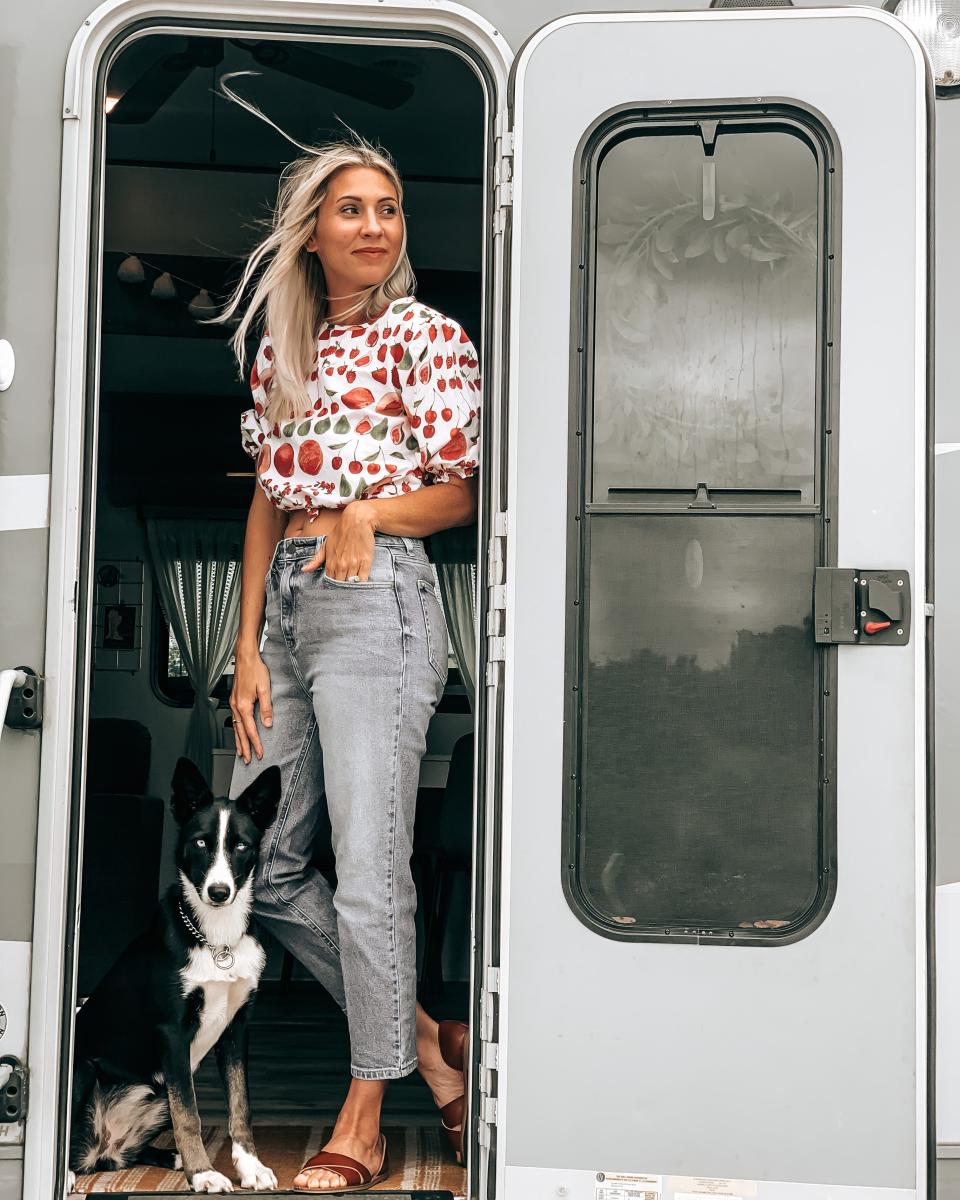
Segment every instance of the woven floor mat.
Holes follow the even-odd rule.
[[[390,1174],[374,1191],[445,1190],[460,1196],[465,1189],[465,1171],[457,1165],[445,1136],[438,1125],[428,1126],[386,1127]],[[305,1160],[319,1151],[332,1132],[332,1125],[261,1125],[254,1129],[258,1156],[276,1174],[280,1188],[289,1188]],[[121,1171],[95,1173],[78,1177],[74,1193],[191,1191],[183,1172],[150,1167],[134,1167]],[[225,1126],[212,1126],[203,1130],[203,1139],[214,1167],[237,1184],[237,1176],[231,1160],[231,1144]],[[173,1146],[172,1134],[165,1134],[155,1140],[157,1146]]]

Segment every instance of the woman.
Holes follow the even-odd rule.
[[[295,1187],[305,1190],[364,1190],[387,1173],[379,1116],[386,1083],[420,1068],[462,1156],[465,1025],[449,1021],[438,1026],[416,1003],[415,894],[410,868],[418,777],[428,724],[443,691],[447,670],[447,631],[422,539],[427,533],[475,521],[480,392],[476,351],[458,324],[414,299],[398,174],[387,156],[360,142],[328,144],[299,160],[285,173],[270,234],[254,253],[226,316],[236,310],[252,276],[267,262],[232,342],[242,364],[246,332],[262,307],[266,329],[250,377],[255,406],[242,419],[244,447],[257,459],[257,478],[244,543],[240,621],[231,704],[238,757],[231,792],[238,795],[253,773],[278,762],[284,780],[278,820],[268,833],[253,904],[258,917],[331,993],[348,1015],[352,1082],[329,1143],[296,1176]],[[337,872],[336,892],[309,863],[324,795],[331,820]],[[269,634],[259,650],[265,615]]]

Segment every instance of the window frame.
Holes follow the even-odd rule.
[[[573,174],[573,236],[572,241],[567,538],[564,730],[561,879],[565,898],[576,918],[599,935],[623,942],[666,942],[711,945],[772,946],[790,944],[814,932],[831,909],[837,886],[836,790],[837,646],[816,646],[819,735],[819,889],[813,904],[798,920],[781,930],[705,929],[679,924],[653,927],[612,924],[590,904],[579,883],[582,743],[586,634],[589,622],[588,568],[591,519],[606,514],[693,514],[688,507],[692,495],[678,493],[676,505],[654,498],[599,503],[592,501],[592,464],[596,206],[597,180],[605,149],[636,131],[678,131],[705,120],[718,120],[734,126],[791,127],[812,147],[818,165],[818,226],[815,430],[816,465],[813,502],[738,503],[718,496],[709,515],[717,520],[730,515],[808,515],[819,523],[819,565],[837,566],[839,319],[841,169],[838,138],[821,114],[796,102],[775,99],[716,103],[679,102],[671,105],[623,105],[600,116],[580,141]]]

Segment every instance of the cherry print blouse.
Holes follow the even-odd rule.
[[[313,369],[306,386],[311,406],[297,418],[271,425],[264,415],[270,386],[272,351],[269,333],[264,334],[249,378],[255,407],[241,414],[243,448],[257,460],[257,480],[272,503],[283,511],[343,508],[355,499],[388,497],[414,491],[426,484],[474,475],[478,467],[480,384],[477,353],[463,329],[455,322],[409,296],[393,303],[374,321],[360,325],[322,324]]]

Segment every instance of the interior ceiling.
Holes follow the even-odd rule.
[[[201,329],[185,307],[203,286],[217,302],[227,293],[226,277],[261,233],[257,221],[270,211],[280,170],[301,152],[263,121],[213,91],[222,73],[255,68],[261,75],[232,80],[232,86],[298,140],[310,144],[345,136],[340,120],[392,154],[405,181],[411,256],[418,279],[418,294],[480,335],[485,92],[470,65],[454,52],[438,47],[317,41],[232,44],[229,40],[150,34],[120,53],[108,76],[107,95],[121,97],[107,123],[104,245],[107,251],[103,301],[101,481],[112,505],[148,503],[238,509],[249,505],[250,463],[238,445],[237,416],[250,397],[226,344],[229,328]],[[189,491],[151,435],[158,406],[173,403],[203,410],[209,427]],[[119,283],[116,273],[121,257],[140,255],[146,276],[141,283]],[[178,296],[166,301],[151,297],[151,286],[162,270],[175,274]]]
[[[265,41],[150,35],[124,49],[109,73],[107,95],[120,97],[115,118],[108,118],[107,161],[278,171],[299,151],[265,123],[214,92],[219,76],[233,70],[256,70],[260,75],[233,80],[230,85],[298,140],[309,144],[344,136],[341,121],[390,151],[405,178],[478,184],[482,177],[482,140],[472,135],[483,108],[483,88],[470,66],[452,50],[411,45]],[[160,97],[160,105],[153,111],[152,100]]]

